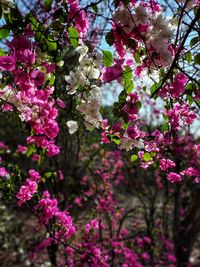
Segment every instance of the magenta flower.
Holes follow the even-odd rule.
[[[31,199],[33,194],[35,194],[37,192],[36,187],[37,189],[37,184],[36,182],[29,179],[26,179],[25,183],[21,187],[17,195],[15,196],[19,199],[18,204],[20,206],[25,202]]]
[[[1,70],[12,71],[14,70],[16,65],[16,61],[15,57],[11,56],[0,56],[0,68]]]
[[[172,183],[176,183],[181,181],[182,179],[181,175],[177,173],[171,172],[170,172],[167,177],[168,180]]]
[[[167,169],[175,167],[175,164],[172,160],[168,159],[161,159],[160,162],[160,169],[164,171],[168,170]]]
[[[8,174],[7,170],[3,167],[0,167],[0,177],[6,177]]]

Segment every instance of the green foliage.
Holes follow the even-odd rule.
[[[133,162],[137,161],[138,157],[137,155],[132,155],[131,158],[132,163]]]
[[[137,64],[141,63],[140,59],[140,55],[137,51],[134,55],[134,59]]]
[[[93,6],[92,4],[92,8],[95,13],[98,14],[98,7],[95,3]]]
[[[200,65],[200,54],[198,54],[194,56],[194,62],[195,64]]]
[[[111,46],[113,45],[115,40],[114,36],[113,31],[111,31],[108,33],[107,34],[105,37],[106,42]]]
[[[36,147],[35,144],[32,144],[28,146],[26,153],[27,157],[29,157],[33,155],[36,151]]]
[[[135,52],[137,45],[137,44],[135,40],[130,38],[131,39],[128,39],[127,43],[129,47],[133,49]],[[136,52],[136,54],[137,54],[137,53]]]
[[[144,161],[148,161],[147,162],[152,160],[151,154],[147,152],[145,154],[144,152],[143,159]]]
[[[124,88],[125,89],[127,93],[131,93],[134,87],[134,85],[132,79],[133,78],[132,69],[130,67],[126,66],[126,67],[122,74],[122,81]]]
[[[102,50],[103,56],[103,62],[106,67],[110,67],[111,66],[113,61],[113,57],[111,52],[106,50]]]
[[[78,45],[79,36],[78,31],[74,28],[73,27],[69,27],[68,30],[70,42],[75,49]]]
[[[191,52],[187,52],[184,56],[185,60],[189,63],[191,63],[193,58],[192,53]]]
[[[150,89],[151,96],[156,92],[161,85],[162,83],[162,81],[161,81],[157,83],[155,83],[153,84]],[[156,98],[157,97],[156,93],[154,97]]]
[[[6,28],[2,27],[0,30],[0,40],[6,39],[9,35],[10,34],[10,30]]]
[[[192,38],[190,42],[190,46],[191,48],[197,44],[200,40],[200,37],[199,36],[195,36],[197,37]]]
[[[44,5],[46,11],[50,11],[51,10],[51,6],[53,1],[51,0],[45,0]]]

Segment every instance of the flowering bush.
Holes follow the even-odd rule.
[[[41,259],[42,263],[37,262],[45,250],[52,266],[139,266],[190,266],[189,260],[199,227],[200,218],[199,214],[200,148],[198,133],[193,135],[191,130],[197,128],[200,101],[198,73],[199,69],[199,1],[191,0],[159,3],[153,0],[98,1],[94,2],[82,3],[77,0],[59,1],[47,0],[36,3],[33,9],[24,3],[23,7],[9,0],[1,1],[0,13],[2,20],[0,28],[0,38],[2,42],[0,61],[0,109],[3,123],[1,131],[0,154],[0,188],[3,200],[10,201],[20,209],[26,208],[37,219],[35,231],[40,238],[27,248],[25,259],[21,260],[21,265],[44,264],[48,257]],[[102,101],[105,88],[119,87],[121,91],[107,114]],[[127,194],[131,195],[132,203],[127,202]],[[171,15],[166,19],[165,14]],[[110,46],[109,51],[104,48]]]

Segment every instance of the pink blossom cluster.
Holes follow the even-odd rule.
[[[81,37],[84,37],[86,34],[89,28],[90,23],[89,22],[88,17],[85,11],[86,10],[81,10],[78,0],[68,0],[67,3],[68,3],[70,8],[69,9],[69,17],[73,22],[79,33]]]
[[[23,185],[21,186],[19,191],[16,196],[19,199],[18,204],[20,206],[27,201],[29,201],[32,197],[37,191],[38,182],[39,184],[41,181],[41,177],[39,173],[37,171],[33,170],[29,170],[29,176],[25,181]]]
[[[169,83],[164,86],[159,92],[159,96],[160,96],[164,99],[166,99],[171,96],[172,98],[177,99],[185,92],[185,86],[188,81],[188,77],[184,74],[180,72],[176,75],[172,84]]]
[[[137,105],[138,100],[139,102],[139,98],[137,94],[138,93],[132,93],[127,95],[126,103],[123,109],[123,110],[128,116],[129,121],[134,121],[138,119],[138,115],[139,109]]]
[[[0,166],[0,177],[4,178],[8,178],[9,177],[9,173],[5,167],[3,165],[2,167]],[[0,141],[0,151],[4,152],[5,151],[9,148],[8,147],[4,142]],[[3,160],[1,156],[0,159],[0,165],[3,163]]]
[[[168,116],[170,125],[173,130],[179,130],[181,127],[181,121],[183,125],[188,125],[192,124],[197,117],[197,116],[195,113],[188,104],[184,104],[182,105],[179,103],[175,103],[177,104],[174,104],[173,108],[170,109],[165,111],[164,114],[166,114]]]
[[[10,174],[8,172],[5,168],[6,167],[0,167],[0,177],[6,177]]]
[[[40,223],[47,225],[49,224],[51,219],[55,218],[58,228],[56,232],[54,233],[54,237],[59,240],[68,238],[69,237],[75,233],[75,226],[74,228],[72,217],[65,211],[61,211],[58,207],[58,203],[57,199],[53,198],[51,198],[50,194],[47,190],[43,192],[43,196],[39,201],[37,206],[36,207],[37,212],[39,213]]]
[[[47,149],[48,156],[53,156],[59,153],[59,148],[54,143],[54,138],[58,135],[59,129],[56,119],[58,115],[58,111],[55,100],[52,98],[54,89],[49,86],[43,88],[45,82],[46,76],[54,71],[55,67],[54,65],[43,61],[38,68],[34,63],[38,63],[35,52],[35,45],[29,35],[24,34],[21,36],[15,37],[8,44],[12,55],[0,57],[0,69],[10,71],[14,76],[15,85],[8,84],[0,93],[0,95],[8,104],[12,104],[12,110],[13,106],[19,111],[21,120],[26,122],[31,126],[33,134],[27,140],[28,144],[34,143],[38,147]],[[40,70],[41,66],[45,71]]]
[[[173,32],[169,24],[163,19],[161,12],[161,8],[158,2],[154,1],[132,1],[127,7],[124,3],[120,2],[117,9],[114,14],[114,21],[112,24],[112,31],[114,38],[114,45],[117,52],[122,59],[127,52],[125,47],[128,47],[130,52],[134,55],[140,54],[141,49],[145,46],[148,50],[148,52],[136,70],[136,73],[139,77],[144,68],[155,67],[168,66],[171,64],[174,52],[172,47],[169,43],[170,39],[173,35]]]

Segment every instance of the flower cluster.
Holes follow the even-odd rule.
[[[154,1],[146,2],[133,1],[127,5],[121,3],[116,11],[115,10],[114,19],[113,30],[115,41],[114,45],[118,53],[123,58],[126,52],[124,46],[130,47],[130,43],[132,43],[131,48],[133,50],[133,54],[140,54],[141,49],[144,45],[148,51],[148,52],[143,59],[143,63],[141,66],[142,68],[147,67],[152,67],[157,66],[157,67],[170,65],[173,59],[173,48],[168,44],[173,35],[172,25],[167,21],[163,18],[159,4]]]
[[[84,116],[85,123],[87,130],[94,127],[99,128],[99,123],[102,119],[101,115],[99,111],[101,103],[101,89],[96,85],[92,83],[98,80],[100,76],[100,71],[99,69],[102,61],[102,57],[100,54],[96,53],[93,57],[89,57],[87,53],[88,53],[88,47],[84,45],[77,47],[76,51],[80,54],[79,59],[79,66],[77,67],[75,72],[71,71],[69,75],[65,76],[65,80],[67,83],[67,90],[68,94],[78,94],[79,103],[76,109],[81,112]],[[84,93],[80,93],[80,89],[83,89]]]
[[[19,191],[17,195],[15,196],[19,199],[18,204],[20,206],[25,202],[31,199],[33,195],[37,192],[37,186],[40,181],[41,183],[41,177],[39,173],[34,170],[29,170],[29,176],[25,181],[23,185],[21,186]]]
[[[86,13],[84,10],[80,10],[79,0],[68,0],[69,8],[69,17],[73,22],[75,25],[75,26],[79,32],[82,38],[83,37],[85,36],[88,30],[90,24]]]
[[[9,44],[9,46],[12,51],[12,55],[0,57],[0,69],[3,70],[10,71],[14,76],[15,87],[9,84],[0,91],[0,97],[10,106],[9,110],[17,109],[17,111],[21,120],[27,122],[32,129],[33,134],[27,140],[28,144],[33,143],[37,145],[38,147],[47,149],[48,154],[50,157],[59,153],[59,148],[54,143],[54,139],[58,134],[59,130],[56,118],[58,115],[58,110],[55,106],[55,101],[52,97],[54,88],[49,86],[43,88],[45,81],[45,77],[49,74],[54,71],[55,67],[53,64],[44,63],[39,67],[35,67],[36,62],[35,45],[32,41],[29,35],[24,35],[14,38]]]
[[[57,231],[54,233],[54,237],[59,240],[68,238],[69,237],[75,233],[75,226],[74,228],[72,217],[65,211],[61,211],[58,207],[58,202],[55,198],[51,198],[51,197],[48,191],[43,191],[43,196],[39,201],[38,205],[36,207],[37,212],[39,213],[40,223],[45,224],[49,224],[50,220],[54,218],[55,218],[57,227]]]
[[[182,105],[179,103],[175,103],[177,104],[174,104],[173,108],[170,109],[165,111],[164,114],[166,114],[168,116],[170,125],[173,130],[178,130],[180,129],[182,124],[184,125],[188,125],[192,124],[197,117],[197,116],[195,113],[188,104],[184,104]]]

